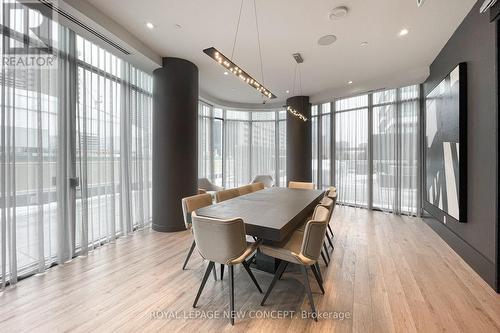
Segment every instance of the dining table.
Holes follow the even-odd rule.
[[[285,241],[301,223],[311,216],[315,207],[324,195],[324,191],[320,190],[299,189],[272,187],[236,197],[195,211],[197,215],[207,217],[221,219],[241,218],[245,225],[246,234],[260,240],[265,243],[280,242]],[[279,263],[276,259],[267,256],[257,251],[255,258],[254,267],[261,270],[274,273]]]

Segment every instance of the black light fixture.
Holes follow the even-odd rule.
[[[300,53],[293,53],[292,56],[296,62],[295,67],[295,71],[294,76],[292,93],[295,94],[295,90],[297,78],[298,76],[299,85],[298,89],[299,95],[302,95],[302,87],[301,74],[300,65],[305,61]],[[308,118],[298,111],[290,106],[286,106],[286,110],[292,114],[292,115],[305,122],[309,119]]]
[[[256,90],[266,98],[273,99],[277,97],[269,89],[264,86],[264,76],[262,56],[258,21],[257,16],[257,10],[256,1],[254,0],[253,1],[258,47],[260,62],[261,79],[262,83],[259,82],[239,66],[233,62],[234,57],[234,53],[238,35],[244,0],[241,0],[238,19],[235,31],[234,41],[233,41],[231,57],[228,57],[214,47],[210,47],[203,50],[203,52],[209,56],[227,70],[223,73],[225,74],[229,71]]]
[[[203,50],[203,52],[209,56],[223,67],[228,71],[232,73],[246,83],[263,95],[271,99],[277,98],[275,97],[277,96],[272,93],[265,87],[240,67],[233,62],[221,52],[214,47],[211,47]]]

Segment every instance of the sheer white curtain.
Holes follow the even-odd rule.
[[[151,188],[151,130],[152,84],[151,77],[138,70],[94,44],[77,36],[78,70],[78,84],[76,134],[76,156],[77,174],[81,182],[77,189],[76,240],[83,253],[99,245],[131,232],[136,228],[141,228],[150,222]]]
[[[275,185],[282,187],[287,187],[286,178],[286,111],[279,111],[278,114],[278,143],[279,147],[278,166],[278,171],[275,183]]]
[[[57,67],[0,67],[0,273],[1,287],[16,283],[18,278],[42,271],[56,263],[62,263],[98,245],[149,223],[151,207],[151,136],[152,80],[150,76],[141,72],[96,46],[89,43],[55,22],[50,22],[52,46],[57,57]],[[3,13],[0,17],[4,26],[1,47],[4,55],[4,45],[19,45],[23,47],[30,21],[40,19],[28,9],[26,16],[22,12],[27,8],[17,3],[18,14]],[[79,186],[75,187],[78,178]]]
[[[270,175],[274,180],[276,173],[276,165],[277,161],[276,152],[276,131],[275,112],[251,112],[252,118],[252,173],[251,177],[252,179],[257,175]]]
[[[312,167],[312,181],[319,189],[319,158],[318,160],[319,154],[319,124],[318,105],[313,105],[311,108],[311,129],[312,151],[312,159],[311,163]]]
[[[250,170],[251,158],[251,150],[250,138],[251,124],[248,112],[231,111],[227,109],[224,123],[225,127],[224,143],[225,149],[225,188],[232,188],[248,184],[251,180]]]
[[[419,86],[409,86],[404,88],[384,90],[370,94],[336,100],[335,117],[335,182],[339,192],[339,202],[352,205],[380,209],[397,213],[410,214],[418,214],[418,194],[419,100]]]
[[[335,178],[339,196],[338,201],[344,203],[359,206],[368,206],[368,99],[368,95],[363,95],[336,101],[335,126],[335,152],[336,156],[335,161]]]
[[[198,129],[198,174],[199,178],[206,178],[212,180],[211,161],[212,151],[211,147],[212,133],[212,116],[211,107],[203,102],[199,102]]]

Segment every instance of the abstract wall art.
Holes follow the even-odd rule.
[[[467,137],[466,133],[467,123],[467,68],[466,63],[461,63],[448,74],[425,98],[424,151],[425,170],[424,195],[424,208],[431,213],[437,208],[442,212],[436,217],[446,224],[450,218],[458,222],[466,222],[467,216]],[[432,205],[431,209],[427,209],[428,205]]]

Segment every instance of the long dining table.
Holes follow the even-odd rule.
[[[272,187],[270,188],[239,196],[229,200],[196,210],[196,214],[202,216],[220,219],[227,219],[239,217],[244,221],[247,235],[253,236],[265,242],[279,242],[285,240],[295,229],[300,224],[308,218],[312,213],[315,207],[324,195],[324,191],[318,190],[296,189]],[[278,264],[274,258],[267,257],[259,252],[256,256],[256,268],[273,273],[274,273]]]

